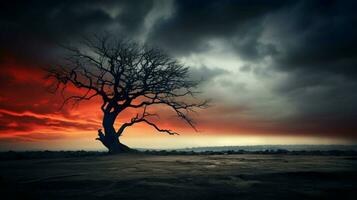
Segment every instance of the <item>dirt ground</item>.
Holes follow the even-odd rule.
[[[276,155],[243,154],[243,155],[131,155],[105,156],[93,156],[78,158],[11,160],[0,160],[0,190],[2,199],[144,199],[216,199],[333,199],[357,199],[357,157],[339,156]]]

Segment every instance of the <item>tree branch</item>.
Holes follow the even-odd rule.
[[[121,135],[125,128],[135,124],[143,122],[153,127],[158,131],[167,133],[173,135],[178,134],[168,129],[161,129],[156,124],[149,120],[149,118],[157,115],[146,112],[146,108],[155,105],[161,105],[169,107],[174,111],[175,115],[184,121],[196,130],[194,120],[188,115],[196,109],[208,108],[208,101],[198,101],[194,99],[194,95],[198,93],[195,89],[199,83],[189,79],[188,68],[159,49],[150,47],[126,40],[116,39],[107,35],[102,36],[94,35],[94,38],[85,38],[80,48],[68,47],[63,47],[70,52],[64,63],[55,65],[49,69],[47,78],[54,80],[50,88],[54,91],[60,90],[64,97],[64,101],[62,106],[71,101],[77,104],[85,100],[90,100],[99,95],[103,101],[100,108],[105,115],[109,114],[115,118],[124,110],[128,108],[140,109],[144,108],[142,115],[132,118],[131,122],[125,123],[121,126],[117,133]],[[72,85],[77,88],[86,90],[85,94],[81,95],[71,95],[65,98],[64,93],[68,85]],[[136,100],[141,100],[135,104]]]

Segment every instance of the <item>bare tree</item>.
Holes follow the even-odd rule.
[[[207,108],[207,101],[203,101],[195,100],[194,95],[196,93],[193,89],[198,85],[198,81],[193,81],[189,79],[188,69],[173,58],[169,56],[159,49],[153,48],[133,42],[114,38],[108,35],[106,36],[95,36],[92,38],[84,40],[80,48],[65,47],[70,52],[66,59],[65,64],[57,64],[49,69],[47,78],[52,80],[54,92],[59,90],[63,93],[69,84],[87,91],[82,95],[72,95],[64,99],[63,105],[69,102],[76,104],[84,100],[90,100],[96,97],[101,97],[102,101],[101,109],[103,113],[102,125],[104,132],[99,128],[97,140],[101,141],[110,153],[116,153],[130,151],[130,148],[120,142],[119,138],[123,133],[126,128],[138,123],[145,123],[158,131],[172,135],[178,134],[171,130],[161,128],[150,119],[158,114],[148,112],[149,107],[155,105],[163,105],[169,107],[181,119],[188,123],[191,127],[195,129],[194,121],[187,115],[196,108]],[[122,124],[118,130],[114,129],[114,124],[119,115],[127,108],[138,109],[139,113],[128,122]]]

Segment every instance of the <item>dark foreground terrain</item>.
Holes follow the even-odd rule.
[[[142,199],[231,199],[320,199],[357,199],[357,157],[344,155],[336,156],[329,155],[249,154],[221,155],[159,155],[136,154],[130,155],[107,156],[99,155],[80,157],[33,159],[1,159],[0,164],[0,185],[1,199]]]

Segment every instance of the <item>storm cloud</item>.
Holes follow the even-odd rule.
[[[222,118],[222,125],[243,127],[246,132],[262,132],[317,134],[357,138],[357,88],[357,28],[356,2],[331,0],[319,1],[281,1],[277,0],[265,1],[226,0],[218,1],[209,0],[195,1],[184,0],[170,1],[159,0],[149,1],[53,1],[27,1],[3,4],[0,14],[0,62],[10,57],[25,63],[46,63],[56,59],[59,51],[58,43],[72,42],[88,34],[108,32],[160,47],[189,67],[193,78],[203,80],[201,86],[202,96],[212,99],[212,104],[217,107],[210,112],[211,118],[203,117],[204,123],[210,123]],[[22,111],[1,101],[1,107]],[[1,75],[1,82],[6,82],[7,77]],[[225,114],[229,115],[229,120],[225,121]],[[231,109],[238,112],[223,112]]]

